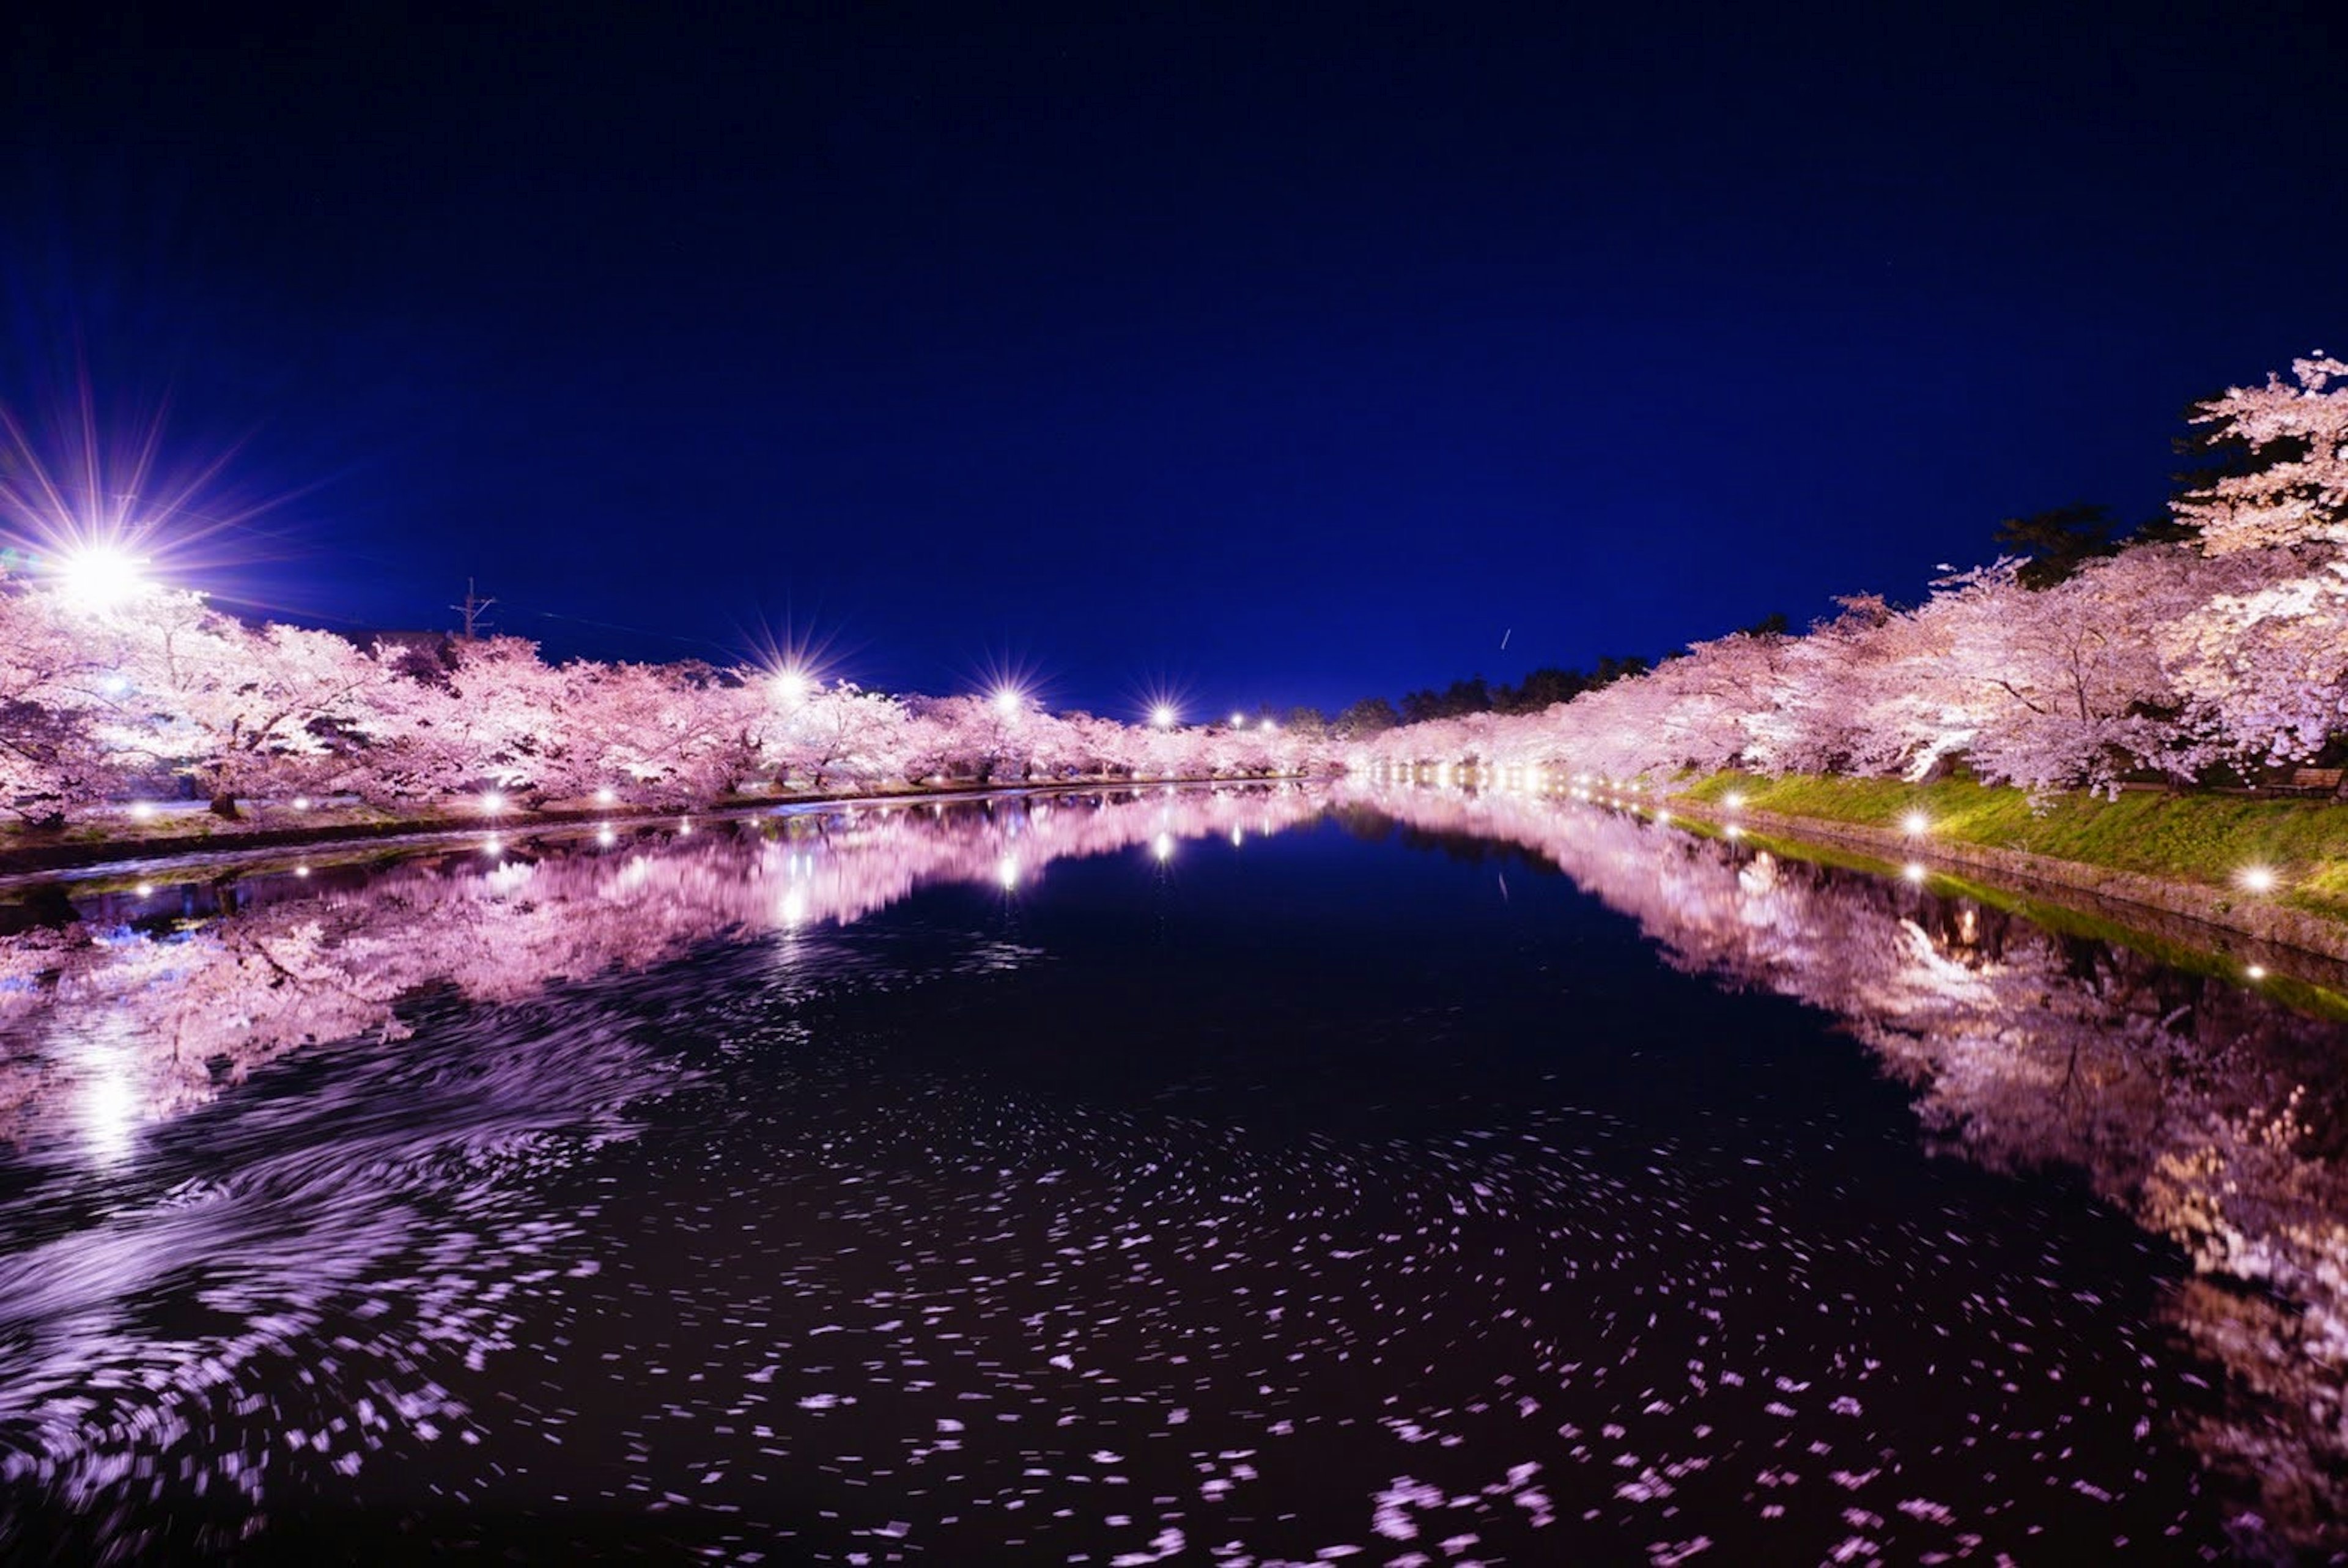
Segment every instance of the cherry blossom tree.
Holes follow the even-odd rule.
[[[355,781],[364,793],[395,799],[454,796],[492,786],[500,789],[535,788],[552,793],[573,782],[566,705],[572,693],[561,673],[540,661],[535,645],[521,638],[499,637],[460,641],[444,682],[415,679],[383,694],[391,717],[365,778]]]
[[[1024,699],[1013,703],[994,698],[962,695],[925,700],[920,711],[942,728],[942,771],[983,783],[1023,776],[1029,755],[1025,725],[1035,711]]]
[[[2306,545],[2348,545],[2348,363],[2320,354],[2293,361],[2294,385],[2271,374],[2263,387],[2234,388],[2200,407],[2194,421],[2245,443],[2260,461],[2248,473],[2222,477],[2175,503],[2178,518],[2199,528],[2202,547],[2212,555]]]
[[[858,784],[868,784],[891,774],[907,713],[897,701],[843,682],[780,697],[782,713],[762,753],[779,776],[788,779],[793,772],[804,774],[814,787],[822,788],[836,771]]]
[[[376,698],[390,682],[402,679],[390,666],[334,634],[274,624],[253,630],[211,610],[195,594],[150,592],[111,618],[120,634],[125,696],[120,715],[102,732],[118,753],[184,774],[210,798],[214,814],[234,819],[238,796],[275,780],[306,781],[363,743],[379,709]]]
[[[52,594],[12,585],[0,585],[0,807],[30,825],[60,826],[70,810],[99,800],[118,777],[96,731],[99,722],[116,709],[129,684],[118,670],[118,638],[93,626],[88,617],[75,615]]]
[[[761,699],[737,676],[696,661],[664,665],[581,663],[564,668],[572,732],[557,754],[569,765],[545,778],[559,794],[609,791],[625,799],[668,807],[701,804],[731,792],[752,765],[756,753],[743,711]]]
[[[2110,791],[2129,773],[2151,769],[2188,779],[2213,758],[2209,717],[2173,679],[2157,630],[2194,607],[2197,559],[2182,546],[2145,546],[2086,565],[2071,579],[2040,592],[2024,589],[2005,571],[1985,574],[1952,599],[1962,606],[1952,661],[1960,672],[1996,696],[1969,749],[1970,760],[1983,778],[2036,789],[2082,786]]]
[[[2202,565],[2203,593],[2181,612],[2154,627],[2177,673],[2179,690],[2208,713],[2230,753],[2247,764],[2281,764],[2314,756],[2348,726],[2348,562],[2336,559],[2311,564],[2293,549],[2230,552]]]

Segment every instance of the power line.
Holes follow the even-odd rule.
[[[741,651],[737,647],[708,639],[659,631],[650,629],[585,617],[542,610],[530,610],[530,614],[542,618],[558,620],[662,640],[715,649],[730,656],[738,656]]]
[[[498,601],[493,598],[487,598],[478,595],[474,579],[469,577],[466,595],[462,605],[453,605],[448,608],[459,610],[464,619],[462,637],[469,642],[477,640],[479,631],[487,625],[480,618],[482,613]]]

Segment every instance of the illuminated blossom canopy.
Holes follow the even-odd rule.
[[[2259,387],[2231,389],[2198,416],[2257,459],[2176,504],[2190,541],[2142,540],[2044,587],[2024,581],[2018,558],[1946,576],[1911,610],[1862,594],[1804,635],[1739,631],[1534,712],[1479,712],[1379,729],[1232,716],[1228,723],[1184,724],[1172,700],[1153,696],[1131,722],[1050,711],[1023,671],[996,671],[974,692],[940,696],[877,693],[825,675],[798,650],[764,665],[546,663],[531,642],[509,637],[448,640],[438,652],[235,620],[192,593],[149,581],[128,546],[67,557],[68,567],[0,579],[0,804],[24,819],[55,824],[119,800],[188,786],[232,815],[240,798],[345,792],[395,811],[502,795],[524,807],[562,801],[689,810],[752,788],[855,792],[945,780],[981,784],[1084,777],[1219,777],[1428,768],[1559,767],[1623,781],[1725,768],[1921,778],[1961,762],[1984,781],[2035,789],[2115,789],[2132,777],[2192,782],[2217,766],[2247,769],[2304,762],[2348,727],[2348,366],[2319,354]]]

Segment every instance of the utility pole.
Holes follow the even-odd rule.
[[[474,580],[469,577],[467,592],[463,604],[449,607],[462,613],[464,620],[462,636],[466,641],[475,641],[481,630],[486,630],[486,622],[481,620],[482,613],[496,602],[495,599],[478,596]]]

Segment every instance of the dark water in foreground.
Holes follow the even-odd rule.
[[[1563,801],[1263,788],[851,811],[448,848],[393,864],[251,870],[228,882],[71,887],[0,915],[0,1551],[17,1560],[367,1560],[479,1547],[547,1561],[705,1553],[734,1562],[1491,1563],[2316,1558],[2343,1545],[2343,1026],[2287,1009],[2240,975],[2192,973],[1926,887],[1828,871]]]

